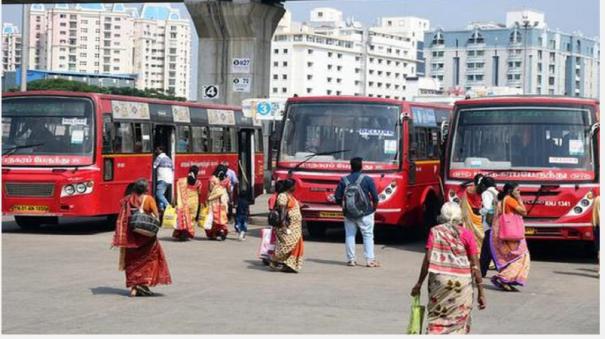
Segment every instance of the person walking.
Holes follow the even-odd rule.
[[[211,178],[210,177],[208,200],[209,213],[212,213],[212,226],[210,230],[206,230],[206,235],[211,239],[218,239],[225,240],[228,233],[227,223],[228,223],[227,213],[228,205],[228,193],[229,181],[226,177],[226,168],[220,164],[216,169]]]
[[[249,208],[248,193],[245,191],[241,191],[238,196],[236,214],[234,227],[238,234],[238,239],[242,241],[246,239],[247,227],[247,222],[249,214]]]
[[[166,192],[172,185],[174,178],[173,164],[171,158],[166,155],[162,146],[158,146],[155,150],[156,158],[153,164],[153,168],[156,173],[156,190],[155,194],[158,204],[160,215],[161,216],[166,207],[170,204],[166,197]]]
[[[367,267],[379,267],[380,263],[375,259],[374,250],[374,213],[377,207],[379,200],[374,181],[368,176],[361,173],[363,164],[362,158],[356,157],[350,160],[351,174],[342,178],[337,186],[334,198],[337,204],[343,207],[345,233],[345,245],[347,265],[352,266],[356,266],[355,245],[355,239],[358,227],[361,231],[363,238],[364,253]]]
[[[464,190],[460,204],[462,211],[463,221],[463,225],[472,232],[478,247],[476,251],[480,252],[482,246],[484,234],[482,218],[480,211],[482,204],[482,198],[481,194],[478,190],[484,177],[484,174],[478,174],[473,178],[472,185]]]
[[[295,181],[292,179],[286,179],[282,185],[282,191],[278,196],[276,201],[277,207],[280,211],[280,216],[286,216],[283,224],[273,230],[276,236],[276,243],[274,253],[271,259],[270,267],[275,270],[280,270],[283,272],[298,273],[302,268],[304,249],[304,244],[302,234],[302,217],[299,203],[293,194],[295,190]]]
[[[194,238],[195,234],[194,224],[196,226],[199,220],[200,206],[200,199],[202,187],[201,181],[196,178],[200,169],[196,166],[190,166],[187,177],[181,178],[177,181],[177,202],[176,206],[177,220],[177,226],[172,235],[175,238],[182,241]]]
[[[471,312],[473,304],[473,284],[478,288],[478,301],[479,309],[486,309],[486,300],[478,267],[477,248],[472,233],[461,225],[462,215],[460,207],[455,202],[447,202],[442,206],[440,219],[445,223],[432,227],[427,240],[425,255],[418,280],[411,292],[412,297],[419,295],[423,283],[428,273],[428,301],[427,310],[428,334],[466,334],[470,332],[471,320]]]
[[[530,256],[525,237],[524,239],[514,241],[499,239],[499,227],[498,216],[502,213],[515,213],[523,216],[527,215],[517,183],[506,183],[498,196],[498,208],[494,220],[490,237],[490,246],[493,258],[498,274],[493,276],[491,279],[492,284],[501,289],[507,291],[518,291],[515,286],[525,286],[530,268]]]
[[[482,219],[484,234],[480,255],[480,262],[481,276],[486,277],[492,258],[489,242],[493,220],[498,199],[497,198],[498,192],[495,181],[492,177],[485,176],[478,187],[478,191],[481,195],[482,205],[480,212]]]
[[[128,194],[120,201],[121,207],[117,220],[112,245],[120,248],[119,270],[124,270],[126,277],[126,285],[130,290],[130,297],[153,295],[149,288],[160,284],[171,284],[171,278],[165,256],[157,237],[149,237],[135,232],[129,226],[129,222],[132,211],[142,208],[143,212],[158,217],[159,213],[155,201],[148,193],[148,182],[144,179],[139,179],[132,186],[132,192]]]
[[[226,170],[226,177],[230,180],[229,195],[229,203],[228,218],[231,220],[233,216],[233,209],[235,204],[233,203],[236,201],[239,183],[236,172],[229,167],[229,162],[225,160],[220,163],[222,164]]]

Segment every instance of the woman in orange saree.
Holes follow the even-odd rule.
[[[295,187],[295,183],[293,179],[288,179],[283,182],[282,191],[278,196],[276,203],[282,214],[287,213],[287,218],[288,224],[273,229],[276,236],[276,245],[272,260],[270,267],[274,269],[280,269],[284,272],[298,273],[302,267],[304,250],[304,244],[302,234],[302,217],[299,203],[293,194]]]
[[[194,237],[195,233],[194,226],[199,220],[201,186],[201,182],[196,178],[200,168],[196,166],[190,166],[187,178],[182,178],[177,181],[177,204],[176,208],[177,218],[177,225],[172,236],[182,241],[187,240]]]
[[[133,186],[133,192],[124,197],[120,202],[121,208],[117,221],[112,246],[120,248],[119,270],[124,270],[126,275],[126,285],[130,290],[130,296],[153,295],[148,287],[160,284],[171,285],[171,278],[165,256],[157,237],[149,237],[133,232],[129,225],[129,221],[132,210],[138,209],[142,206],[143,211],[148,214],[159,215],[155,201],[152,196],[148,195],[148,182],[144,179],[138,179]]]
[[[480,192],[477,191],[479,185],[483,177],[483,174],[477,174],[473,180],[473,185],[465,189],[460,203],[462,214],[463,223],[464,227],[470,230],[473,235],[480,254],[484,237],[484,233],[482,216],[479,211],[482,207],[482,201]]]

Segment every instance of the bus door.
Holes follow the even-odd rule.
[[[175,139],[176,141],[175,131],[175,127],[171,125],[154,125],[153,144],[153,151],[155,152],[156,147],[162,147],[167,156],[171,158],[173,165],[173,173],[176,173],[176,165],[175,161],[176,149]],[[165,194],[166,198],[169,202],[172,202],[174,181],[169,184]],[[155,193],[157,184],[157,171],[153,169],[153,191],[155,197]],[[154,152],[154,161],[156,156]]]
[[[248,199],[250,203],[254,203],[254,197],[255,161],[255,148],[254,129],[240,129],[238,135],[238,169],[239,191],[238,193],[243,192]]]

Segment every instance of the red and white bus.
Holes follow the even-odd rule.
[[[456,101],[446,149],[444,177],[445,189],[450,200],[458,200],[465,186],[478,172],[494,177],[500,189],[506,181],[519,183],[523,201],[529,213],[525,220],[527,237],[539,239],[560,239],[593,240],[591,215],[594,198],[599,195],[599,104],[597,100],[566,97],[511,96],[507,97],[490,97]]]
[[[24,228],[34,228],[42,224],[56,223],[59,217],[76,217],[113,216],[119,211],[119,202],[129,184],[139,178],[146,178],[152,183],[155,178],[152,170],[153,152],[156,146],[162,146],[173,160],[176,180],[187,175],[189,166],[195,165],[200,168],[199,177],[205,185],[216,166],[225,159],[239,175],[240,189],[250,193],[250,200],[262,193],[263,157],[260,125],[242,114],[241,107],[160,100],[145,98],[89,93],[54,91],[32,91],[28,92],[4,93],[2,103],[2,190],[2,212],[6,215],[14,215],[17,223]]]
[[[440,172],[440,124],[447,120],[452,106],[367,97],[339,96],[319,97],[296,97],[288,99],[281,131],[279,155],[272,179],[279,180],[290,177],[296,180],[296,197],[301,203],[303,217],[311,236],[321,236],[327,227],[339,225],[343,219],[341,207],[334,202],[333,196],[339,180],[350,172],[350,158],[363,157],[363,171],[375,181],[380,200],[375,217],[376,224],[396,226],[409,226],[422,227],[424,218],[427,213],[434,219],[442,200],[439,178]]]

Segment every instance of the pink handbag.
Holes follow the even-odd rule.
[[[500,240],[513,241],[518,241],[524,239],[525,235],[524,223],[522,216],[515,213],[504,213],[504,208],[503,206],[503,211],[498,218],[499,223],[498,237]],[[502,205],[504,206],[504,200]]]

